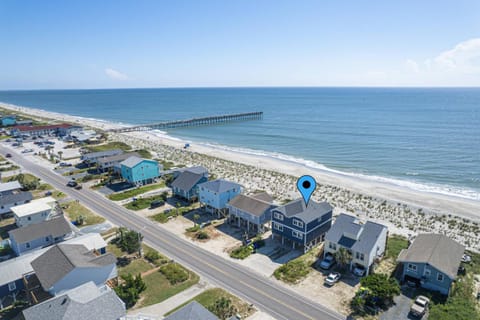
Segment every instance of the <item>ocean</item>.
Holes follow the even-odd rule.
[[[153,122],[231,113],[258,111],[264,111],[263,120],[231,123],[221,125],[168,130],[167,134],[193,143],[199,143],[227,149],[279,158],[309,166],[351,175],[359,175],[420,190],[450,194],[480,200],[480,88],[193,88],[173,89],[64,90],[14,91],[0,91],[0,102],[127,124],[141,124]]]

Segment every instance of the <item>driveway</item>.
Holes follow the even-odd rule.
[[[84,233],[101,233],[108,230],[112,228],[114,226],[109,222],[108,221],[99,224],[87,226],[80,229],[81,232]]]
[[[402,293],[398,296],[393,299],[395,304],[380,316],[380,320],[387,320],[396,319],[401,320],[405,319],[414,320],[428,319],[428,312],[424,317],[420,318],[415,317],[409,314],[410,307],[413,302],[415,295],[415,289],[407,286],[403,286],[402,289]]]

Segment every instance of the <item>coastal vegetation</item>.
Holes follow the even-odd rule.
[[[130,190],[118,193],[114,193],[108,196],[109,199],[115,201],[125,200],[126,199],[137,196],[144,193],[164,187],[165,187],[165,183],[163,182],[159,182],[159,183],[147,185],[140,187],[135,188]]]
[[[157,201],[166,201],[168,194],[169,193],[165,192],[160,195],[157,195],[149,197],[145,197],[139,198],[126,204],[125,206],[127,209],[136,211],[141,210],[147,208],[151,205],[152,202]]]
[[[104,222],[106,218],[104,218],[93,213],[93,212],[76,201],[72,201],[67,203],[62,204],[63,211],[65,212],[70,220],[76,222],[77,226],[83,226],[92,225]]]
[[[303,279],[313,270],[312,265],[318,260],[318,256],[321,249],[317,247],[298,257],[284,264],[275,270],[273,274],[276,279],[281,280],[287,283],[294,284],[299,282]]]
[[[351,302],[352,309],[358,314],[363,315],[372,310],[385,309],[392,305],[394,297],[400,294],[400,286],[396,279],[390,277],[384,274],[370,274],[360,280],[361,287],[360,288]]]
[[[88,146],[84,149],[88,152],[98,152],[105,151],[113,149],[119,149],[124,151],[128,151],[131,150],[131,146],[124,142],[115,141],[113,142],[109,142],[105,144],[101,144],[92,146]]]

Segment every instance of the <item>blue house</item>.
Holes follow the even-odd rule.
[[[203,205],[206,211],[212,213],[216,213],[220,216],[221,215],[225,215],[227,210],[227,203],[237,195],[241,193],[241,186],[236,183],[221,179],[205,182],[198,185],[199,195],[199,202]]]
[[[24,254],[26,252],[33,250],[37,248],[41,248],[60,242],[73,235],[72,226],[63,216],[33,224],[20,228],[9,231],[9,235],[11,247],[17,256]]]
[[[458,271],[465,248],[464,246],[451,239],[444,235],[438,234],[420,234],[415,239],[408,249],[403,249],[396,260],[400,263],[401,282],[407,281],[412,282],[426,289],[439,292],[445,295],[449,294],[452,283],[456,279]]]
[[[281,239],[282,245],[291,244],[293,249],[300,248],[306,252],[319,243],[324,240],[325,234],[330,228],[332,221],[332,213],[333,209],[328,202],[324,202],[318,203],[310,199],[308,206],[305,206],[303,199],[297,199],[283,206],[278,207],[272,210],[272,239]]]
[[[1,118],[1,122],[2,126],[11,126],[16,125],[16,115],[9,115]]]
[[[240,227],[246,228],[248,233],[252,229],[256,232],[264,232],[264,225],[271,221],[271,210],[276,207],[273,203],[273,198],[265,192],[253,195],[244,195],[240,194],[231,200],[227,205],[229,217],[228,219],[229,223],[237,224]]]
[[[158,178],[160,174],[161,167],[157,161],[147,159],[143,159],[135,156],[132,156],[125,160],[120,163],[121,173],[122,178],[132,184],[137,185],[143,185],[154,182],[156,178]]]
[[[198,197],[198,185],[207,181],[209,179],[205,175],[201,174],[194,173],[189,171],[184,171],[172,182],[171,186],[173,194],[178,197],[183,198],[189,201],[195,201]]]

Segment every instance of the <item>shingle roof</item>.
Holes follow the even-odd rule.
[[[157,161],[155,161],[147,159],[144,159],[136,156],[132,156],[128,158],[120,163],[123,167],[124,166],[132,168],[144,161],[155,162]]]
[[[26,204],[19,205],[11,208],[11,211],[18,217],[23,217],[31,215],[39,212],[46,211],[52,209],[52,205],[49,202],[42,199],[37,199],[39,200],[34,200]],[[56,200],[52,198],[54,202]]]
[[[49,247],[31,251],[17,258],[10,259],[1,263],[0,264],[0,286],[1,286],[21,278],[23,274],[32,272],[33,270],[31,262],[49,249]],[[89,250],[100,249],[106,247],[106,243],[100,235],[96,233],[88,233],[90,234],[81,235],[75,238],[64,241],[62,244],[82,244]]]
[[[277,207],[275,210],[283,213],[286,217],[294,217],[298,218],[302,220],[306,223],[310,222],[322,216],[327,213],[332,211],[333,209],[329,203],[325,202],[318,203],[312,200],[309,201],[308,207],[306,207],[303,199],[298,199],[290,202],[283,206]]]
[[[112,156],[106,157],[99,159],[99,164],[103,164],[113,162],[121,162],[133,156],[137,157],[141,157],[140,156],[137,152],[127,152],[129,153],[125,153]]]
[[[8,194],[0,196],[0,206],[3,206],[18,203],[25,203],[26,201],[30,201],[34,198],[30,192],[18,192],[16,193]]]
[[[199,303],[195,301],[192,301],[180,309],[166,317],[164,320],[219,320],[219,318],[217,317],[207,309]]]
[[[22,188],[21,184],[17,181],[9,181],[11,182],[1,183],[0,184],[0,193],[4,192],[9,191],[20,189]]]
[[[34,131],[45,130],[50,130],[62,128],[70,128],[72,125],[64,123],[60,124],[49,125],[37,126],[26,126],[18,125],[20,126],[15,126],[14,129],[17,130],[24,132]]]
[[[116,263],[116,257],[110,253],[98,256],[84,246],[85,245],[74,244],[59,244],[52,247],[43,254],[31,262],[33,268],[43,288],[47,290],[69,273],[76,268],[88,268],[104,266],[114,264]]]
[[[408,249],[402,250],[399,255],[397,261],[402,262],[427,263],[449,276],[452,280],[456,277],[465,248],[464,246],[444,235],[438,234],[419,234],[415,239]]]
[[[171,186],[175,188],[180,188],[178,189],[188,191],[191,190],[203,177],[203,175],[190,172],[191,171],[184,171],[174,180]]]
[[[13,237],[17,243],[24,243],[32,241],[43,237],[50,236],[56,237],[64,235],[69,233],[72,231],[70,223],[62,216],[53,219],[30,225],[20,228],[9,231],[9,234],[11,238]]]
[[[208,169],[202,166],[194,166],[192,167],[184,168],[183,171],[187,171],[198,174],[202,174],[208,173]]]
[[[42,320],[46,319],[53,320],[116,320],[126,314],[125,305],[119,298],[114,291],[106,287],[97,288],[93,282],[88,282],[64,293],[41,303],[33,306],[23,311],[24,320]]]
[[[209,181],[199,184],[199,187],[204,188],[213,192],[222,193],[233,189],[242,187],[239,184],[222,179],[218,179],[216,180]]]
[[[124,153],[123,152],[123,151],[119,149],[114,149],[110,150],[96,152],[88,153],[82,155],[81,159],[84,160],[94,159],[99,158],[107,157],[116,155]]]
[[[229,205],[256,216],[261,216],[267,211],[274,207],[272,203],[260,199],[268,197],[264,196],[269,194],[264,193],[253,195],[254,196],[244,195],[240,194],[233,198],[228,204]]]
[[[344,247],[351,249],[357,252],[369,254],[377,241],[383,230],[387,229],[387,227],[383,225],[369,221],[362,225],[357,218],[353,216],[344,214],[340,214],[335,220],[334,224],[326,234],[325,239],[331,242],[339,244]]]

